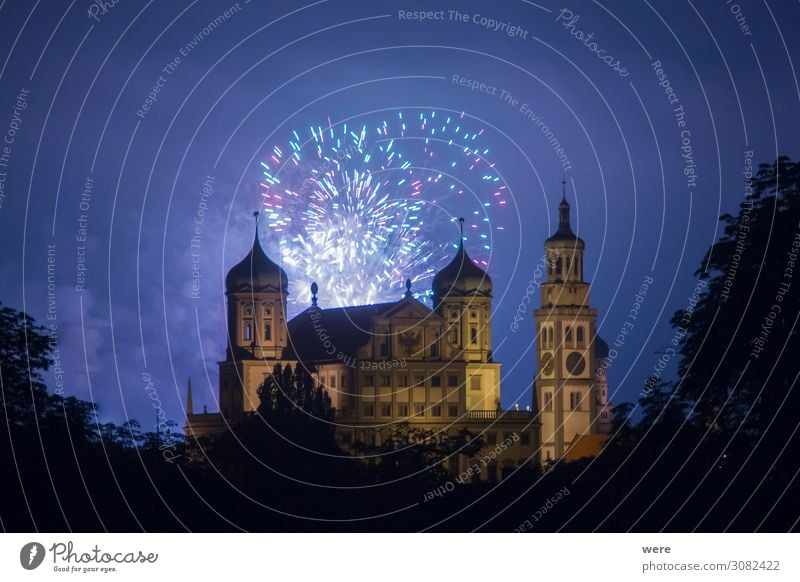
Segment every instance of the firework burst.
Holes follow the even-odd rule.
[[[283,265],[289,276],[294,306],[305,308],[310,300],[309,283],[316,280],[328,306],[356,305],[395,300],[402,294],[404,280],[412,279],[418,299],[427,296],[431,277],[450,260],[458,232],[454,220],[461,215],[466,217],[465,243],[479,264],[486,268],[491,251],[490,212],[506,204],[506,188],[488,158],[489,150],[478,145],[484,130],[468,127],[463,114],[454,116],[435,111],[411,114],[398,111],[392,118],[353,127],[345,122],[310,128],[305,139],[295,130],[285,149],[276,145],[263,165],[263,205],[271,237],[278,239]]]

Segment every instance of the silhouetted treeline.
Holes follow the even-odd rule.
[[[23,314],[6,307],[0,308],[0,370],[2,382],[2,412],[7,430],[0,431],[0,472],[5,478],[0,504],[0,526],[8,531],[240,531],[513,531],[785,531],[798,529],[800,486],[800,398],[797,385],[800,363],[797,327],[800,305],[800,167],[784,157],[761,166],[737,215],[723,215],[724,236],[707,251],[697,272],[700,296],[672,317],[675,334],[669,348],[678,364],[677,379],[646,378],[639,403],[616,406],[614,434],[599,457],[554,465],[542,474],[536,467],[522,469],[498,485],[458,483],[438,462],[449,455],[472,455],[482,442],[467,432],[443,441],[426,432],[401,425],[395,438],[381,444],[357,443],[358,460],[342,452],[336,442],[330,400],[302,369],[277,368],[261,388],[259,414],[247,416],[227,434],[185,443],[161,431],[144,433],[134,420],[121,426],[98,423],[93,404],[48,393],[40,374],[50,366],[51,347],[44,330]]]

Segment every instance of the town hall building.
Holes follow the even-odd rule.
[[[186,433],[189,439],[224,432],[247,414],[254,414],[259,404],[258,389],[277,364],[305,367],[329,393],[335,412],[337,439],[344,450],[358,442],[377,445],[401,424],[442,434],[455,433],[464,429],[481,436],[485,447],[478,455],[493,451],[492,462],[482,469],[480,479],[497,480],[519,467],[597,454],[611,423],[606,376],[597,373],[609,348],[595,333],[596,310],[589,306],[589,284],[583,280],[584,242],[571,231],[569,205],[564,197],[559,207],[559,228],[544,244],[549,274],[541,287],[542,303],[535,313],[538,371],[531,405],[504,411],[501,402],[501,364],[494,359],[492,344],[492,282],[488,274],[470,259],[462,238],[450,263],[435,275],[432,286],[433,309],[413,297],[409,280],[404,297],[395,302],[336,308],[319,307],[318,286],[313,283],[311,306],[287,320],[288,277],[282,268],[268,257],[260,244],[257,225],[252,248],[246,257],[229,271],[226,278],[228,341],[225,360],[219,363],[218,412],[194,413],[190,383],[187,405]],[[451,456],[449,470],[455,474],[464,470],[463,461]]]

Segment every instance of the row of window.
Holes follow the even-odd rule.
[[[572,257],[567,256],[563,258],[559,256],[555,261],[549,261],[548,270],[550,275],[558,276],[563,274],[568,275],[572,269],[579,278],[580,276],[580,256]]]
[[[364,387],[375,387],[377,382],[377,386],[384,387],[388,387],[392,386],[392,375],[382,375],[376,376],[372,374],[368,374],[364,376]],[[332,375],[326,378],[322,376],[321,381],[328,388],[337,389],[337,376]],[[470,377],[470,389],[478,392],[481,388],[481,375],[474,375]],[[403,374],[396,376],[396,386],[403,388],[410,387],[408,375]],[[458,375],[447,375],[447,388],[455,388],[459,387],[459,379]],[[413,376],[414,382],[413,387],[424,387],[426,384],[426,376],[421,374]],[[429,377],[431,387],[442,387],[442,375],[434,375]],[[341,376],[341,388],[347,388],[347,376]]]
[[[363,439],[365,444],[372,445],[380,444],[377,441],[377,433],[372,431],[364,432]],[[498,432],[484,432],[483,436],[488,446],[493,446],[497,444],[498,440]],[[530,432],[524,432],[520,434],[520,444],[524,446],[530,445]],[[352,444],[352,433],[341,433],[340,440],[346,444]],[[502,435],[503,440],[509,439],[513,438],[513,433],[505,432]]]
[[[580,412],[583,398],[581,392],[577,391],[570,392],[570,409]],[[544,404],[543,411],[553,411],[553,392],[544,392]]]
[[[245,321],[243,325],[243,339],[246,341],[252,341],[253,337],[254,329],[252,321]],[[272,332],[270,323],[265,323],[264,325],[262,341],[272,341]]]
[[[584,326],[576,326],[573,334],[573,326],[568,326],[565,330],[564,343],[566,347],[576,347],[581,348],[585,347],[586,338]],[[555,346],[553,326],[546,326],[541,332],[541,337],[542,347],[546,349],[553,349]]]
[[[376,409],[380,417],[392,417],[392,411],[393,405],[388,403],[379,403],[376,408],[376,404],[363,404],[363,416],[369,418],[375,418]],[[412,409],[409,404],[400,404],[396,406],[397,417],[408,418]],[[443,405],[437,404],[432,406],[428,409],[430,418],[442,418]],[[413,404],[413,417],[425,417],[426,411],[426,405],[421,403]],[[447,405],[447,411],[448,417],[459,417],[459,406],[456,404]]]

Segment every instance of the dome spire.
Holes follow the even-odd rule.
[[[566,182],[565,177],[562,180],[562,200],[559,206],[559,230],[568,229],[566,230],[571,230],[570,223],[570,206],[566,199]]]

